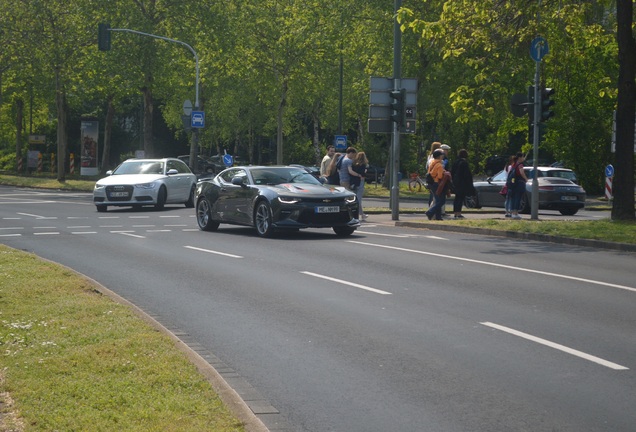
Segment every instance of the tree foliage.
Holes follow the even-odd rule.
[[[365,150],[375,166],[387,163],[389,136],[367,133],[369,76],[392,77],[394,5],[378,0],[229,0],[225,2],[181,0],[76,0],[73,5],[55,0],[4,0],[0,18],[0,149],[20,152],[17,136],[25,141],[28,133],[44,133],[65,157],[79,146],[76,125],[83,116],[97,117],[106,126],[100,143],[103,167],[117,163],[121,155],[140,148],[157,155],[177,155],[185,151],[188,139],[181,120],[183,100],[195,98],[195,59],[183,46],[123,32],[111,32],[112,50],[103,53],[96,49],[97,23],[106,21],[115,29],[131,29],[186,42],[196,50],[200,65],[200,108],[206,112],[206,127],[198,134],[203,155],[227,151],[253,163],[317,163],[335,134],[346,133],[351,144]],[[589,192],[601,191],[603,181],[602,166],[615,160],[611,152],[612,116],[619,99],[618,9],[625,0],[446,0],[406,0],[397,17],[402,27],[402,77],[418,78],[417,135],[402,137],[401,162],[403,172],[419,170],[431,141],[444,141],[457,150],[466,147],[477,172],[489,156],[531,149],[526,141],[527,119],[514,117],[509,108],[511,96],[533,84],[536,63],[529,56],[530,41],[539,34],[549,40],[550,52],[540,64],[541,84],[556,89],[555,118],[551,119],[538,157],[559,160],[576,170]],[[633,41],[633,8],[629,8],[631,31]],[[624,177],[633,183],[633,159],[630,173]],[[633,75],[625,81],[633,87]]]

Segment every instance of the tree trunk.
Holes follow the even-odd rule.
[[[107,109],[105,121],[104,132],[104,146],[102,155],[101,170],[100,172],[103,174],[110,168],[110,157],[112,134],[113,121],[115,109],[114,108],[113,101],[114,95],[109,95],[107,102]]]
[[[67,119],[65,91],[61,83],[60,71],[56,68],[56,93],[57,125],[57,180],[60,182],[65,182],[65,165],[67,149]]]
[[[320,166],[322,158],[322,150],[320,144],[320,122],[317,113],[313,111],[312,115],[313,121],[313,142],[315,161],[315,165]]]
[[[23,121],[24,103],[22,99],[17,99],[16,102],[16,157],[16,170],[20,169],[18,161],[22,159],[23,139],[23,131],[22,127]]]
[[[617,10],[618,28],[617,33],[619,65],[618,93],[616,123],[616,151],[615,174],[613,185],[614,199],[612,211],[612,220],[635,220],[634,179],[634,160],[636,104],[636,41],[632,33],[633,9],[632,0],[617,0]]]
[[[288,87],[288,83],[286,79],[284,79],[282,85],[280,102],[279,103],[277,117],[277,164],[282,166],[283,162],[283,121],[285,108],[287,100],[286,101]]]
[[[150,86],[152,78],[149,74],[146,78],[147,85],[141,89],[143,95],[144,101],[143,130],[143,146],[146,158],[150,158],[155,157],[154,153],[153,138],[153,112],[154,108],[152,91]]]

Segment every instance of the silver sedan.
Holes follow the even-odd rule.
[[[94,190],[94,202],[98,212],[106,212],[108,206],[127,206],[138,207],[151,205],[160,210],[167,204],[184,204],[189,208],[194,208],[194,196],[197,179],[186,164],[177,158],[163,158],[161,159],[129,159],[122,163],[114,170],[107,172],[108,176],[97,181]]]

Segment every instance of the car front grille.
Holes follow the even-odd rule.
[[[106,194],[109,201],[128,201],[132,198],[134,189],[133,186],[123,185],[117,185],[113,186],[106,186]]]

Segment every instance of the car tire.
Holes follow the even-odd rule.
[[[339,226],[337,227],[333,227],[333,231],[335,232],[337,236],[342,237],[350,236],[357,229],[353,227],[343,226]]]
[[[107,206],[105,205],[96,205],[97,212],[103,213],[101,212],[107,212]]]
[[[167,192],[165,186],[161,186],[160,190],[159,190],[157,198],[157,202],[155,205],[155,209],[160,210],[162,210],[165,206],[166,201],[167,197]]]
[[[201,231],[216,231],[221,223],[212,220],[211,210],[211,206],[207,199],[201,198],[197,204],[196,213],[197,223]]]
[[[519,213],[526,214],[530,214],[531,212],[531,206],[529,197],[527,193],[524,193],[521,199],[520,205],[519,208]]]
[[[188,200],[185,203],[185,207],[188,208],[194,208],[195,205],[194,202],[195,189],[196,189],[195,185],[192,185],[189,196]]]
[[[560,209],[559,211],[562,215],[569,216],[575,215],[578,211],[578,209],[570,208],[566,209]]]
[[[477,194],[473,196],[466,196],[464,200],[464,206],[467,208],[474,209],[478,209],[482,207],[479,203],[479,198]]]
[[[254,214],[254,225],[256,229],[259,236],[264,237],[271,237],[273,230],[271,206],[265,201],[263,200],[257,204]]]

